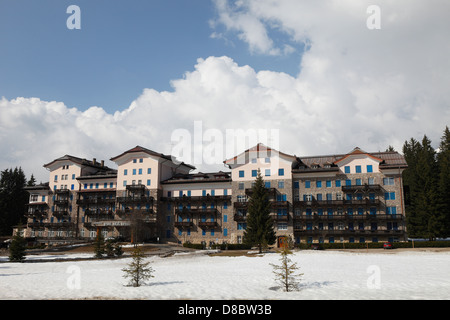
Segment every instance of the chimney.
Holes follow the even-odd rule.
[[[101,167],[104,167],[104,160],[101,160]]]
[[[93,158],[93,164],[96,165],[97,163],[96,162],[96,158]]]

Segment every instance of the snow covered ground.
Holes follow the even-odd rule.
[[[271,253],[253,257],[214,257],[197,252],[185,254],[178,254],[165,258],[155,256],[147,258],[155,272],[154,276],[147,285],[137,288],[129,287],[121,269],[127,266],[131,259],[52,262],[12,263],[6,262],[8,257],[0,257],[0,295],[0,299],[169,299],[219,300],[244,299],[279,299],[283,300],[298,299],[450,299],[450,252],[430,252],[398,251],[394,250],[387,252],[303,251],[296,252],[290,258],[300,266],[299,272],[303,273],[299,292],[283,292],[275,280],[271,263],[279,264],[279,254]],[[77,254],[82,257],[91,257],[93,254]],[[68,254],[57,258],[74,257]],[[49,260],[56,256],[48,256]],[[40,260],[46,256],[39,256]]]

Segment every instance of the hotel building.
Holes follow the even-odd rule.
[[[272,216],[275,230],[279,241],[288,235],[297,243],[407,241],[402,176],[402,171],[408,167],[403,156],[396,152],[381,152],[369,153],[357,148],[346,154],[308,157],[299,157],[280,152],[262,144],[258,144],[233,158],[223,161],[227,170],[209,173],[194,172],[196,167],[176,161],[173,157],[138,146],[110,159],[118,166],[114,169],[105,166],[104,161],[88,160],[66,155],[44,165],[50,176],[48,183],[26,188],[31,195],[26,215],[28,219],[25,235],[43,243],[81,242],[93,240],[100,231],[104,237],[119,237],[136,242],[152,240],[180,243],[242,243],[246,223],[248,203],[258,170],[262,173],[272,207]]]

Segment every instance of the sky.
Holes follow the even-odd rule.
[[[405,141],[411,138],[420,139],[426,134],[437,147],[446,125],[450,125],[450,42],[448,37],[450,5],[446,0],[421,1],[417,0],[378,1],[373,12],[373,1],[241,0],[133,0],[60,1],[0,0],[0,168],[22,166],[27,176],[34,174],[38,181],[48,181],[48,172],[41,166],[66,154],[91,159],[103,159],[114,168],[109,159],[137,145],[171,155],[180,144],[177,133],[184,133],[183,146],[192,146],[175,155],[203,171],[225,170],[222,161],[244,150],[256,141],[277,147],[281,151],[299,156],[346,153],[357,147],[370,152],[383,151],[390,145],[400,152]],[[257,132],[256,138],[247,139],[248,145],[236,145],[225,133],[232,131]],[[224,150],[214,149],[215,163],[194,157],[195,151],[209,153],[212,140]],[[74,17],[74,11],[66,12],[70,5],[78,5],[80,29],[69,29],[66,23]]]

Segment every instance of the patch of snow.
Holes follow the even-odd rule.
[[[299,266],[298,272],[304,274],[300,281],[300,290],[296,292],[283,292],[275,278],[270,263],[279,264],[280,254],[267,254],[250,257],[243,256],[233,257],[211,256],[194,251],[192,254],[177,253],[167,258],[152,256],[147,258],[155,272],[148,284],[138,288],[128,287],[122,269],[130,263],[131,259],[71,261],[52,262],[16,263],[4,262],[0,264],[0,299],[90,299],[98,297],[113,299],[184,299],[205,300],[258,299],[262,300],[277,299],[285,300],[328,299],[450,299],[450,252],[412,252],[376,253],[334,251],[298,251],[289,257]],[[73,258],[75,254],[57,255],[58,259]],[[77,254],[77,257],[91,257],[93,254]],[[72,284],[79,280],[79,287]],[[7,257],[0,257],[2,261],[7,261]]]

